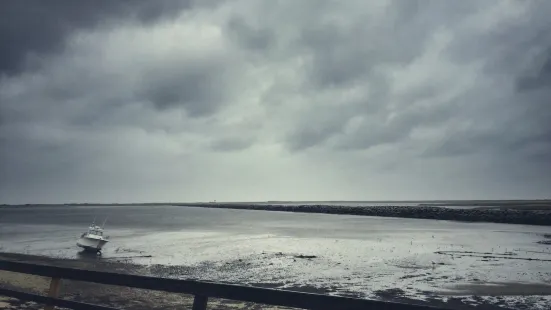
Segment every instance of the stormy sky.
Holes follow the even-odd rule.
[[[477,199],[511,199],[550,198],[551,192],[551,1],[466,0],[460,1],[416,0],[367,1],[283,0],[279,1],[237,0],[78,1],[66,0],[4,0],[0,2],[0,203],[195,201]]]

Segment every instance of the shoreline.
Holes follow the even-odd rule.
[[[64,208],[71,207],[104,206],[122,207],[129,206],[162,206],[193,207],[227,209],[289,212],[346,215],[402,218],[443,220],[465,222],[478,222],[529,225],[551,226],[551,201],[547,200],[522,201],[445,201],[421,202],[415,206],[396,203],[396,205],[363,205],[359,203],[353,206],[344,204],[312,203],[296,203],[290,204],[270,202],[249,203],[230,202],[232,203],[210,202],[184,203],[163,203],[91,204],[87,203],[71,204],[48,204],[0,205],[0,209],[14,209],[36,207],[45,207]]]
[[[150,309],[154,310],[183,309],[192,309],[194,296],[190,295],[124,287],[69,280],[62,280],[62,286],[59,298],[128,310],[143,310]],[[40,264],[117,273],[136,274],[155,276],[148,267],[120,261],[112,262],[102,262],[90,260],[79,260],[11,253],[0,253],[0,259],[10,260]],[[39,276],[29,275],[0,270],[0,287],[38,294],[47,295],[50,279]],[[280,310],[285,310],[289,308],[271,306],[266,308],[260,308],[260,305],[238,301],[215,299],[211,298],[208,307],[223,310],[257,310],[261,309]],[[0,309],[25,309],[34,310],[43,309],[43,305],[31,302],[27,302],[7,297],[0,296]]]
[[[271,211],[306,213],[313,213],[366,216],[403,218],[424,219],[444,220],[468,222],[482,222],[512,224],[537,225],[542,226],[551,226],[551,207],[546,205],[537,207],[520,205],[514,205],[498,207],[487,206],[483,206],[467,209],[460,209],[432,206],[418,206],[414,207],[406,206],[357,206],[335,205],[288,205],[262,204],[212,203],[203,203],[199,204],[171,204],[174,206],[248,210]]]
[[[60,298],[118,308],[133,310],[143,310],[147,309],[160,310],[191,307],[194,296],[138,289],[67,280],[63,280]],[[0,253],[0,259],[19,261],[57,266],[110,272],[169,277],[174,270],[178,270],[177,266],[163,266],[157,265],[149,266],[139,265],[123,261],[80,260],[10,253]],[[509,309],[482,301],[475,308],[459,296],[450,296],[444,300],[428,295],[423,300],[407,298],[400,289],[388,289],[375,292],[376,299],[392,302],[426,305],[448,309],[468,310],[469,309],[497,310]],[[16,273],[0,270],[0,287],[41,294],[47,294],[49,279],[37,276]],[[209,299],[209,307],[221,310],[284,310],[289,308],[263,305],[237,301],[214,299]],[[0,297],[0,309],[43,309],[42,305],[22,301],[5,297]],[[332,288],[319,288],[307,286],[298,286],[286,289],[296,291],[323,294],[328,294],[332,293]],[[276,284],[266,285],[259,283],[251,286],[260,287],[277,288]],[[362,298],[353,294],[344,294],[342,296]]]

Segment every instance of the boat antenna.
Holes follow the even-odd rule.
[[[102,225],[102,230],[104,227],[108,217],[106,217]]]
[[[96,216],[95,216],[93,221],[92,226],[95,226]]]

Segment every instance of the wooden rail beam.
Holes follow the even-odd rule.
[[[438,308],[427,306],[344,297],[263,288],[189,280],[182,280],[88,270],[61,267],[4,260],[0,260],[0,270],[16,272],[61,279],[72,280],[160,291],[195,295],[194,310],[205,310],[208,298],[218,298],[278,306],[306,309],[313,309],[317,310],[324,309],[355,310],[373,309],[390,310],[434,310]],[[49,294],[59,293],[59,282],[52,281]],[[46,301],[56,301],[55,305],[63,306],[52,296],[39,296]]]

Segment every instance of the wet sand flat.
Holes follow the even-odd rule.
[[[142,272],[165,277],[216,281],[276,288],[302,290],[337,295],[399,301],[456,303],[459,309],[464,304],[513,305],[526,305],[525,309],[547,309],[551,296],[535,287],[551,282],[551,249],[547,243],[551,232],[549,227],[540,226],[461,222],[430,220],[341,215],[309,214],[165,206],[147,207],[119,207],[89,206],[72,208],[36,208],[38,217],[29,218],[24,211],[9,211],[0,217],[0,246],[4,252],[45,255],[59,259],[67,258],[75,262],[86,262],[99,259],[80,255],[75,245],[76,238],[95,216],[109,215],[107,230],[111,240],[99,261],[103,263],[128,263],[143,267]],[[503,293],[481,289],[496,283],[526,284],[524,291],[503,288]]]
[[[140,310],[151,309],[155,310],[176,309],[190,309],[193,303],[193,296],[189,295],[169,293],[82,282],[78,281],[62,280],[61,297],[70,300],[96,304],[133,310]],[[67,267],[122,273],[130,273],[135,274],[148,273],[143,266],[121,263],[101,263],[90,261],[80,261],[6,253],[0,253],[0,259],[29,262]],[[50,279],[36,276],[4,271],[0,271],[0,286],[12,289],[46,295]],[[231,310],[258,310],[263,309],[284,310],[289,308],[270,306],[228,300],[210,299],[208,309]],[[44,309],[41,305],[35,303],[22,301],[5,297],[0,300],[0,309]]]
[[[506,308],[515,309],[515,302],[506,304],[507,299],[502,296],[527,296],[548,295],[551,291],[551,286],[543,284],[502,283],[458,284],[441,294],[451,296],[443,300],[428,298],[423,301],[406,298],[399,289],[376,292],[381,299],[405,303],[423,304],[450,309],[471,309],[470,301],[476,301],[477,309],[496,310]],[[171,309],[191,307],[193,300],[192,296],[104,285],[74,281],[64,280],[62,284],[61,297],[71,300],[97,304],[133,310],[152,309]],[[67,267],[123,273],[157,275],[167,274],[174,270],[167,266],[163,268],[155,268],[127,263],[111,263],[92,261],[82,261],[16,254],[0,253],[0,259],[29,262]],[[49,284],[49,279],[41,277],[5,271],[0,271],[0,286],[45,295]],[[227,300],[211,299],[209,303],[209,309],[230,310],[258,310],[262,309],[281,310],[292,308],[279,307]],[[9,298],[2,298],[0,302],[0,309],[42,309],[41,305]],[[313,293],[328,293],[318,288],[305,286],[298,286],[290,289]],[[462,296],[468,295],[479,296],[496,296],[492,303],[481,299],[459,298],[455,295]]]

